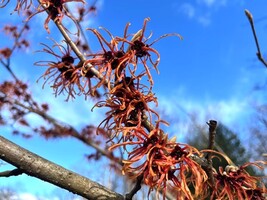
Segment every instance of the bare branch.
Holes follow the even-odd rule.
[[[110,190],[99,184],[93,181],[74,172],[68,170],[39,156],[15,144],[1,136],[0,137],[0,158],[5,161],[15,166],[22,171],[28,175],[32,176],[60,187],[79,195],[88,199],[98,199],[105,200],[103,199],[112,200],[122,200],[125,198],[123,196]]]
[[[215,138],[217,125],[217,121],[213,120],[211,120],[208,122],[207,123],[209,127],[209,145],[208,149],[213,150],[215,145]],[[206,171],[208,175],[210,183],[210,184],[213,188],[215,182],[214,181],[213,171],[212,156],[212,152],[208,152],[207,155],[207,160],[208,166]]]
[[[141,176],[138,176],[134,187],[130,192],[126,194],[125,200],[132,200],[133,196],[141,189],[142,185],[143,178],[143,174],[139,175]]]
[[[209,127],[209,145],[208,149],[209,149],[213,150],[215,145],[215,138],[217,125],[217,121],[213,120],[211,120],[208,122],[207,123]]]
[[[82,136],[74,127],[69,124],[65,125],[72,131],[70,132],[73,137],[92,147],[97,151],[111,160],[117,162],[121,165],[122,165],[122,161],[115,158],[111,153],[106,151],[100,147],[94,142]],[[14,99],[13,103],[27,110],[40,116],[47,121],[55,126],[62,127],[60,128],[64,129],[64,125],[61,123],[55,118],[51,116],[40,110],[30,107],[26,106],[15,100]]]
[[[267,67],[267,63],[263,57],[261,53],[260,47],[259,44],[256,33],[254,25],[253,17],[251,13],[246,9],[245,8],[245,13],[250,23],[253,34],[257,49],[258,52],[256,54],[258,58],[265,66],[266,67]]]

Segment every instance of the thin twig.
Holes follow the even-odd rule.
[[[111,153],[106,151],[100,147],[95,143],[89,139],[84,137],[72,126],[68,124],[67,126],[71,131],[71,136],[94,148],[97,151],[106,157],[119,164],[122,165],[122,161],[114,157]],[[18,106],[20,106],[20,107],[38,115],[52,124],[57,127],[59,127],[63,129],[65,128],[62,122],[59,122],[58,120],[42,111],[31,107],[26,106],[22,104],[18,101],[14,100],[13,103]]]
[[[80,21],[76,21],[76,25],[77,25],[83,39],[88,48],[88,50],[91,54],[92,51],[89,44],[88,40],[83,29],[82,28]],[[75,16],[71,13],[73,12],[69,12],[69,8],[70,7],[66,6],[66,10],[68,11],[70,16],[74,19],[75,19]]]
[[[22,170],[17,168],[13,170],[9,170],[1,172],[0,173],[0,177],[6,177],[17,176],[22,174],[25,172]]]
[[[141,174],[141,175],[137,177],[136,182],[134,187],[130,192],[125,195],[125,200],[132,200],[133,196],[141,189],[142,185],[143,178],[143,174]]]
[[[250,23],[253,34],[257,49],[258,52],[256,54],[258,58],[265,66],[266,67],[267,67],[267,63],[263,57],[261,53],[260,46],[257,38],[256,31],[254,25],[253,17],[251,13],[246,9],[245,8],[245,13]]]
[[[18,44],[18,42],[21,37],[23,33],[27,28],[28,26],[28,22],[25,22],[24,26],[22,28],[15,39],[13,47],[12,46],[10,55],[12,55],[12,54],[16,48]],[[10,66],[10,58],[11,57],[7,58],[7,63],[6,63],[1,59],[0,61],[1,63],[7,70],[16,81],[20,81],[19,80],[13,71]]]

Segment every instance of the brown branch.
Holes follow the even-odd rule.
[[[25,172],[23,170],[16,168],[18,169],[3,171],[4,172],[0,172],[0,177],[4,177],[17,176],[22,174]]]
[[[83,29],[82,28],[80,21],[74,20],[77,22],[75,22],[79,30],[79,32],[80,32],[83,39],[88,48],[88,50],[91,54],[92,51],[89,44],[88,40]],[[69,13],[69,8],[66,4],[66,7],[65,7],[70,16],[74,19],[75,19],[75,17],[70,11]],[[96,3],[97,0],[94,2]]]
[[[254,25],[253,17],[251,13],[246,9],[245,8],[245,13],[250,23],[253,34],[257,49],[258,52],[256,54],[258,58],[265,66],[266,67],[267,67],[267,63],[263,57],[261,53],[260,46],[257,38],[256,31]]]
[[[134,187],[130,192],[126,194],[125,199],[126,200],[132,200],[133,196],[141,189],[143,180],[143,174],[139,175],[141,176],[138,176]]]
[[[217,125],[217,121],[213,120],[210,120],[207,124],[209,127],[209,144],[208,149],[213,150],[215,145],[215,138]],[[207,155],[207,160],[208,166],[206,171],[209,178],[210,185],[213,187],[215,182],[214,183],[213,169],[212,156],[212,152],[208,152]]]
[[[213,120],[209,120],[211,121],[207,122],[207,124],[209,127],[209,144],[208,149],[213,150],[215,145],[215,138],[217,125],[217,121]],[[211,156],[208,156],[208,158],[209,160]],[[210,155],[209,152],[208,155]]]
[[[62,188],[88,199],[115,200],[122,200],[125,198],[123,196],[110,190],[99,184],[93,181],[74,172],[68,170],[39,156],[15,144],[1,136],[0,137],[0,158],[5,161],[15,166],[26,174],[37,178],[55,185]]]
[[[91,140],[84,137],[72,126],[68,124],[67,126],[68,126],[71,131],[71,136],[73,136],[75,138],[92,147],[104,156],[115,162],[120,163],[118,164],[122,165],[122,161],[114,157],[110,152],[106,151],[99,146]],[[60,127],[63,129],[66,128],[58,120],[42,111],[31,107],[26,106],[15,100],[14,99],[13,103],[27,110],[40,116],[47,121],[55,126]]]
[[[18,45],[19,40],[22,36],[23,32],[29,28],[29,27],[28,23],[30,22],[26,21],[23,26],[15,40],[14,45],[11,50],[12,54]]]

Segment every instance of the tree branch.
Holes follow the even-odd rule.
[[[71,132],[71,136],[79,140],[85,144],[90,146],[100,153],[104,156],[108,158],[112,161],[117,163],[122,166],[123,166],[122,160],[115,157],[109,152],[106,151],[92,141],[82,136],[74,127],[69,124],[65,124],[72,130]],[[26,106],[15,100],[12,100],[14,104],[29,111],[29,112],[34,113],[56,126],[59,126],[63,128],[63,126],[61,122],[60,122],[55,118],[40,110],[30,107]],[[138,177],[134,187],[130,192],[126,194],[125,198],[129,200],[132,199],[135,194],[141,189],[143,177],[143,174]],[[207,163],[205,158],[200,158],[196,156],[192,155],[191,158],[202,166],[207,166]],[[148,122],[148,120],[146,120],[144,124],[144,126],[148,126],[152,129],[153,125]],[[166,198],[169,199],[173,199],[172,195],[170,194],[166,194]],[[133,181],[134,183],[134,180],[130,180]]]
[[[84,177],[78,174],[68,170],[37,155],[15,144],[1,136],[0,137],[0,159],[1,159],[15,166],[20,170],[23,170],[24,173],[50,183],[86,198],[88,199],[115,200],[122,200],[125,198],[123,196],[108,189],[103,186]]]
[[[106,151],[96,144],[95,142],[88,139],[82,136],[74,127],[69,124],[66,124],[67,127],[70,128],[71,132],[71,136],[79,140],[85,144],[90,146],[94,148],[97,151],[111,160],[115,162],[117,162],[121,165],[122,165],[122,161],[114,157],[111,153]],[[32,113],[34,113],[38,115],[44,119],[44,120],[48,120],[47,121],[55,126],[62,127],[60,128],[64,129],[64,127],[61,122],[60,122],[55,118],[38,109],[26,106],[18,101],[16,100],[12,100],[14,104],[20,106],[20,107],[25,109]]]
[[[141,176],[138,176],[134,187],[130,192],[126,194],[125,200],[132,200],[133,196],[141,189],[142,185],[143,178],[143,174],[139,175]]]
[[[260,47],[259,44],[256,33],[254,25],[253,18],[252,14],[247,10],[245,8],[245,13],[250,23],[253,34],[257,49],[258,52],[256,54],[258,58],[265,66],[266,67],[267,67],[267,63],[263,57],[261,53]]]
[[[215,138],[217,125],[217,121],[213,120],[210,120],[207,124],[209,127],[209,144],[208,149],[213,150],[215,145]],[[212,152],[208,152],[207,155],[207,160],[208,166],[206,171],[208,175],[211,186],[214,187],[215,181],[214,183],[213,169],[212,156]]]

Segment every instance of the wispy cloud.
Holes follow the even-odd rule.
[[[244,98],[234,97],[230,99],[225,99],[220,101],[216,101],[208,99],[199,101],[187,99],[184,91],[181,90],[175,94],[167,97],[159,96],[159,109],[162,117],[170,123],[170,127],[168,127],[166,131],[179,136],[178,141],[179,139],[183,140],[188,134],[189,129],[193,122],[205,125],[206,122],[212,119],[217,121],[231,128],[232,127],[236,128],[244,125],[251,115],[253,111],[251,104],[250,98]]]
[[[209,14],[205,14],[207,15],[199,16],[197,19],[197,21],[204,26],[207,26],[211,24],[211,18]]]
[[[208,6],[206,7],[221,6],[225,6],[227,4],[227,0],[197,0],[197,3],[201,5]]]
[[[93,124],[97,126],[101,121],[105,118],[104,109],[99,108],[94,109],[92,113],[91,109],[94,106],[96,102],[89,98],[85,101],[84,96],[77,96],[76,99],[70,99],[67,103],[65,100],[67,95],[62,94],[56,97],[54,96],[53,91],[47,84],[44,89],[41,89],[41,84],[35,85],[32,87],[34,96],[37,97],[36,101],[41,102],[48,103],[50,108],[48,113],[63,122],[68,123],[75,127],[83,125]]]
[[[180,12],[184,14],[189,18],[194,18],[196,13],[195,12],[195,8],[192,4],[188,3],[183,3],[185,4],[182,4],[180,8]]]
[[[176,3],[174,7],[178,10],[178,12],[184,15],[190,19],[190,20],[194,20],[204,26],[207,26],[211,24],[213,15],[216,12],[222,7],[226,6],[228,2],[228,0],[198,0],[194,1],[191,1],[189,4],[188,2],[180,4]]]

